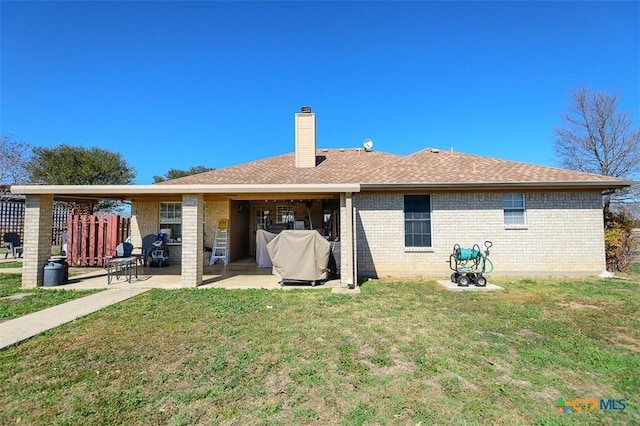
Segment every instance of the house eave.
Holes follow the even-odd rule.
[[[293,185],[285,184],[253,184],[231,185],[219,184],[217,185],[12,185],[11,190],[12,194],[36,195],[74,196],[112,198],[118,197],[125,198],[136,196],[178,195],[185,194],[236,194],[307,193],[311,194],[324,193],[359,192],[360,184],[297,184]]]
[[[531,189],[557,190],[564,189],[596,189],[600,190],[615,189],[619,189],[631,186],[634,182],[626,180],[610,181],[572,181],[540,182],[475,182],[471,183],[467,182],[419,183],[360,184],[361,191],[371,191],[416,190],[453,190],[457,191],[464,190],[498,190]]]

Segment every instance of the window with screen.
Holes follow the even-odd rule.
[[[160,202],[160,210],[159,229],[171,229],[171,235],[167,235],[169,239],[174,240],[181,239],[182,235],[181,228],[182,221],[181,202]]]
[[[404,214],[405,236],[405,247],[431,247],[432,243],[431,218],[431,200],[429,195],[404,195]]]
[[[525,225],[525,202],[523,193],[506,193],[503,197],[504,222],[505,226],[520,226]]]

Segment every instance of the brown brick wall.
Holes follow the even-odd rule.
[[[495,263],[495,274],[545,275],[549,274],[592,275],[604,270],[604,249],[600,193],[594,192],[531,192],[525,194],[526,226],[516,229],[507,229],[504,224],[501,193],[432,193],[432,247],[421,249],[404,248],[404,233],[403,194],[357,194],[358,272],[364,276],[382,276],[448,275],[450,271],[447,262],[455,243],[467,248],[490,239],[494,245],[489,258]]]

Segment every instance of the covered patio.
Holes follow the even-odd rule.
[[[181,209],[180,238],[172,241],[170,266],[161,268],[138,267],[138,278],[133,278],[131,283],[107,282],[106,271],[75,278],[73,282],[59,287],[70,288],[105,288],[109,286],[131,286],[173,288],[197,287],[262,288],[280,288],[280,279],[272,274],[270,268],[259,268],[255,261],[256,212],[263,211],[262,205],[269,200],[275,204],[289,200],[311,200],[308,205],[323,205],[327,200],[337,207],[340,217],[339,239],[341,244],[339,281],[331,283],[354,289],[356,283],[355,234],[355,211],[352,200],[353,194],[360,191],[359,184],[313,184],[284,185],[278,184],[252,185],[79,185],[15,185],[11,192],[26,195],[23,274],[22,286],[26,288],[40,287],[44,284],[43,268],[51,254],[51,238],[47,231],[51,228],[51,214],[54,200],[77,199],[81,198],[94,199],[107,198],[131,201],[131,241],[134,246],[141,246],[143,237],[150,234],[158,234],[161,229],[159,204],[178,203]],[[228,221],[230,240],[228,265],[209,265],[210,252],[205,251],[207,238],[211,238],[220,219]]]

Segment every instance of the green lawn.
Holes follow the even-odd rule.
[[[640,280],[590,280],[583,281],[531,280],[497,281],[506,291],[481,293],[446,291],[433,280],[406,282],[371,281],[364,284],[360,295],[336,295],[327,290],[262,291],[258,290],[154,290],[0,351],[0,424],[267,424],[279,425],[302,424],[423,424],[640,424]],[[571,411],[565,414],[554,408],[558,398],[624,399],[626,410]]]
[[[100,291],[100,290],[75,291],[44,289],[45,288],[29,289],[25,289],[21,288],[21,274],[0,273],[0,306],[0,323],[14,318],[50,307]],[[5,297],[17,294],[28,294],[28,296],[13,300]]]

